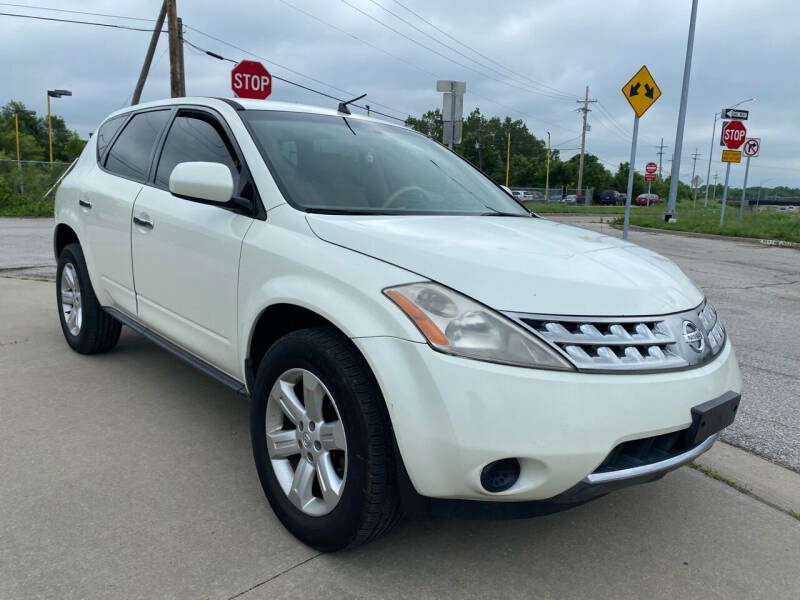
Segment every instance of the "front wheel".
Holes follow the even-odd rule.
[[[254,458],[263,489],[274,511],[285,527],[304,543],[323,551],[332,551],[366,542],[388,530],[399,515],[390,427],[381,395],[376,382],[365,361],[351,342],[334,328],[323,327],[292,332],[276,342],[260,363],[252,395],[251,429]]]

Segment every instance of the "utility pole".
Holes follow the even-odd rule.
[[[135,105],[139,103],[141,96],[144,87],[163,26],[165,18],[167,6],[167,0],[164,0],[161,7],[151,38],[132,99],[131,106]]]
[[[713,193],[712,200],[715,201],[717,185],[718,177],[718,172],[715,172],[714,177],[714,188]]]
[[[186,97],[185,73],[184,64],[184,46],[183,29],[182,18],[178,17],[177,20],[177,26],[179,41],[179,64],[181,84],[181,96]]]
[[[176,0],[166,0],[167,4],[167,17],[169,46],[170,68],[170,79],[171,97],[181,97],[185,96],[185,84],[184,75],[182,67],[182,36],[180,31],[178,22]]]
[[[587,123],[588,113],[591,109],[588,108],[589,103],[595,102],[598,100],[589,100],[589,87],[587,84],[585,94],[585,99],[582,101],[575,101],[584,105],[579,110],[583,113],[582,126],[581,147],[579,163],[579,167],[577,187],[577,196],[581,196],[583,177],[585,146],[585,139],[587,128]]]
[[[659,150],[658,154],[659,158],[659,167],[658,165],[659,181],[663,180],[662,173],[662,159],[664,152],[664,148],[669,147],[664,145],[662,136],[660,145],[656,146]]]
[[[696,208],[697,186],[695,182],[696,161],[700,155],[696,147],[695,153],[691,155],[693,159],[693,165],[692,178],[691,182],[693,189],[693,208]]]

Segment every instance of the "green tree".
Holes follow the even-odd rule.
[[[16,158],[15,113],[19,118],[20,150],[23,160],[32,160],[49,161],[49,145],[47,119],[46,115],[32,115],[26,114],[26,107],[22,102],[12,100],[0,109],[0,155],[5,158]],[[51,115],[51,122],[53,134],[53,153],[55,161],[70,162],[79,155],[86,143],[76,132],[68,129],[63,119],[56,115]]]

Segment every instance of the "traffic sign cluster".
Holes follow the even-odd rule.
[[[725,181],[723,189],[722,204],[720,214],[720,226],[724,225],[724,216],[726,205],[731,163],[740,163],[743,152],[747,159],[738,221],[742,221],[743,210],[746,199],[746,192],[749,169],[750,159],[759,155],[760,147],[760,138],[747,138],[747,129],[743,121],[748,119],[750,111],[727,108],[720,112],[721,116],[730,120],[724,122],[721,130],[720,145],[726,147],[722,152],[721,162],[727,163]]]

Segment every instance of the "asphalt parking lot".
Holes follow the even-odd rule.
[[[262,495],[250,452],[247,402],[127,329],[113,353],[89,357],[70,352],[59,329],[52,282],[11,278],[8,274],[47,277],[51,268],[44,261],[34,270],[5,271],[0,279],[0,495],[0,598],[402,598],[797,598],[799,586],[800,521],[722,483],[685,467],[653,484],[626,489],[570,511],[538,519],[502,522],[419,520],[401,522],[388,536],[355,551],[323,556],[299,543],[282,528]],[[671,255],[703,286],[700,274],[717,285],[705,288],[727,317],[745,372],[747,402],[740,420],[762,426],[767,443],[751,431],[751,438],[791,458],[796,447],[797,380],[790,375],[790,358],[769,367],[772,380],[762,381],[759,361],[775,360],[769,345],[786,334],[797,315],[798,285],[779,283],[799,272],[797,251],[748,247],[688,249],[685,237],[637,233],[631,238]],[[49,250],[49,223],[32,221],[19,228],[37,234],[43,259]],[[773,311],[750,324],[749,308]],[[795,359],[800,355],[796,339],[782,341]],[[0,219],[0,255],[7,239]]]

